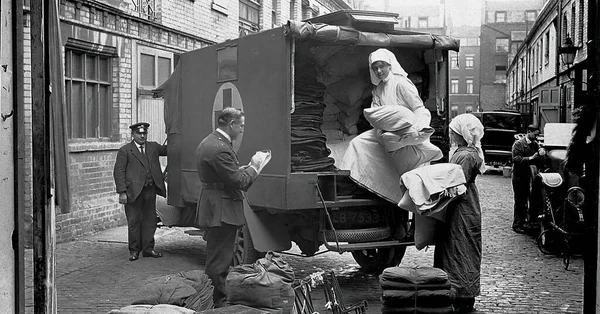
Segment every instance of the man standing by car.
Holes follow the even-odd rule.
[[[515,142],[512,147],[512,160],[513,164],[512,179],[512,184],[514,196],[514,216],[512,228],[516,233],[525,233],[527,230],[526,226],[529,204],[529,198],[531,187],[530,185],[532,173],[531,166],[538,166],[541,162],[540,149],[537,141],[537,137],[540,133],[539,128],[534,125],[529,125],[527,129],[527,134]],[[529,217],[529,219],[535,219],[538,217]]]
[[[138,260],[140,252],[145,257],[160,258],[162,254],[154,250],[154,236],[157,224],[156,207],[156,195],[166,196],[166,190],[158,157],[167,155],[167,146],[147,141],[147,131],[149,124],[145,122],[140,122],[129,126],[133,140],[119,149],[114,167],[113,173],[116,186],[116,191],[119,195],[119,203],[124,204],[128,227],[128,245],[130,254],[129,261]]]
[[[232,107],[227,107],[219,114],[217,122],[218,126],[216,130],[203,139],[196,150],[197,162],[197,171],[201,184],[201,189],[198,204],[198,225],[206,230],[204,237],[207,242],[206,273],[211,280],[214,287],[213,299],[215,307],[223,307],[226,303],[225,279],[233,259],[235,240],[238,228],[246,223],[243,206],[244,195],[242,191],[246,191],[258,175],[262,160],[260,153],[254,154],[248,166],[240,166],[237,155],[232,146],[232,141],[236,140],[244,131],[245,121],[244,114],[239,110]]]

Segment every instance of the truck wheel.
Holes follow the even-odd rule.
[[[399,246],[401,247],[384,248],[352,251],[353,258],[361,267],[366,273],[375,273],[380,274],[385,268],[398,266],[402,260],[406,250],[406,246]]]
[[[237,230],[236,239],[234,247],[234,255],[232,263],[232,266],[236,266],[242,264],[251,264],[255,262],[260,257],[264,256],[264,253],[257,251],[254,247],[247,224]]]

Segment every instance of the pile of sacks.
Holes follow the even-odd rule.
[[[125,307],[119,310],[114,310],[109,313],[113,314],[160,313],[179,313],[183,314],[200,312],[214,308],[213,299],[213,294],[214,288],[210,279],[203,271],[197,270],[191,271],[183,271],[173,275],[162,276],[142,287],[138,292],[139,297],[133,301],[131,306]]]
[[[387,314],[430,313],[449,314],[453,313],[453,309],[451,301],[451,286],[448,280],[447,274],[441,269],[430,267],[416,266],[418,267],[394,267],[386,268],[380,276],[380,284],[382,288],[382,313]]]
[[[361,118],[364,100],[370,95],[370,84],[365,78],[356,76],[357,77],[347,77],[328,85],[326,89],[327,91],[324,98],[325,108],[323,118],[324,122],[322,128],[327,137],[327,144],[333,144],[348,141],[359,133],[358,124]]]
[[[335,160],[329,156],[331,152],[326,145],[326,135],[322,132],[321,127],[323,123],[323,113],[326,105],[322,102],[325,91],[325,86],[317,81],[316,76],[317,75],[313,60],[307,58],[303,60],[299,60],[299,64],[306,70],[299,74],[295,77],[294,94],[294,111],[291,116],[291,164],[292,172],[297,172],[302,171],[307,172],[330,171],[334,169],[334,164]]]

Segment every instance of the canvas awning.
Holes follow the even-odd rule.
[[[424,49],[429,49],[448,50],[459,51],[460,41],[449,36],[429,34],[413,33],[402,33],[397,31],[381,33],[359,31],[352,28],[319,23],[289,21],[284,27],[284,31],[286,35],[301,39],[312,39],[326,43],[334,43],[344,45],[373,46],[384,47],[398,47]]]

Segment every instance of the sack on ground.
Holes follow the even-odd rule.
[[[111,310],[108,314],[197,314],[198,312],[178,306],[166,304],[160,304],[156,305],[130,305],[122,308],[118,310]]]
[[[281,313],[291,313],[294,302],[294,292],[292,285],[294,278],[294,274],[290,265],[281,258],[281,255],[273,252],[268,252],[265,257],[258,260],[253,264],[245,264],[234,267],[231,269],[226,279],[226,289],[229,303],[234,304],[240,304],[256,308],[281,309]]]

